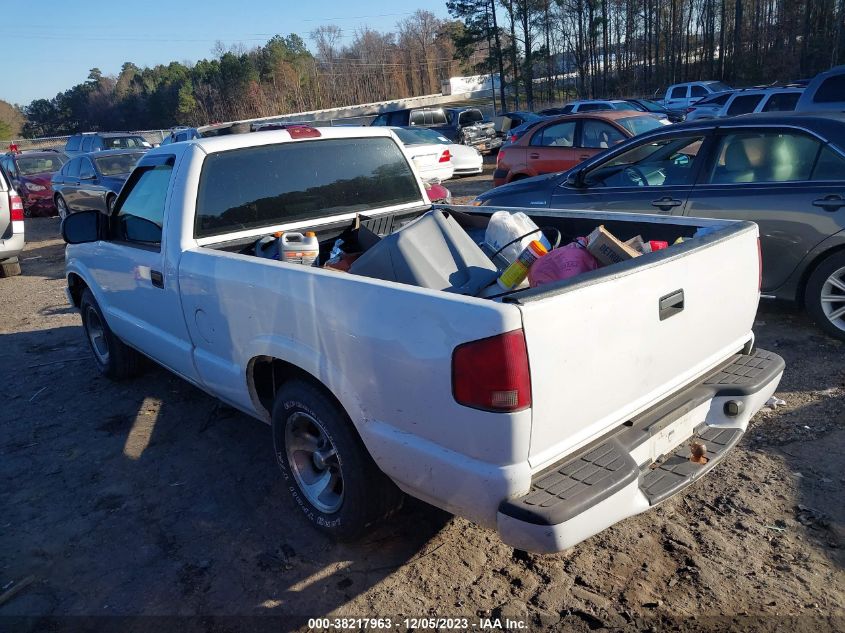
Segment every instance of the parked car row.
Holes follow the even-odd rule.
[[[764,296],[801,302],[817,323],[831,335],[845,339],[845,113],[764,113],[724,119],[700,120],[656,129],[613,146],[567,171],[546,170],[553,173],[497,187],[475,198],[476,205],[595,210],[752,220],[760,226],[762,257],[761,289]],[[577,125],[564,117],[524,135],[516,145],[535,152],[534,139],[549,133],[560,137],[569,128],[577,140]],[[512,145],[499,152],[509,161]],[[602,114],[619,118],[620,112]]]

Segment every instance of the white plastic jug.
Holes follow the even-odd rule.
[[[551,245],[533,221],[523,212],[512,213],[505,211],[497,211],[491,215],[485,234],[485,249],[490,256],[502,249],[495,262],[501,268],[505,268],[514,262],[528,245],[534,240],[540,241],[547,250],[551,250]],[[507,246],[504,246],[514,240],[518,240]],[[506,263],[502,265],[502,258]]]
[[[314,266],[319,256],[319,244],[315,232],[307,232],[304,234],[296,232],[284,232],[278,239],[280,260],[289,263],[300,264],[308,266]]]

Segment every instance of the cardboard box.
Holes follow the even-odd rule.
[[[640,255],[639,252],[622,242],[611,233],[602,225],[599,225],[589,236],[588,250],[598,261],[604,265],[608,265],[628,260]]]

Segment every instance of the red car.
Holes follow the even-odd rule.
[[[587,114],[565,115],[551,118],[531,128],[516,141],[501,148],[497,157],[497,166],[494,172],[494,187],[514,181],[543,174],[564,171],[618,143],[640,134],[667,125],[654,115],[629,111],[598,111]]]
[[[37,151],[11,152],[0,157],[0,165],[10,181],[13,187],[19,194],[22,199],[25,213],[28,217],[45,216],[51,216],[56,214],[51,181],[52,174],[60,169],[68,159],[64,153],[52,150]]]

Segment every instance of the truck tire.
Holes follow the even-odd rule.
[[[819,326],[831,336],[845,341],[845,252],[840,251],[829,256],[818,265],[808,279],[805,292],[805,305],[810,315]]]
[[[14,257],[1,261],[0,262],[0,278],[16,276],[21,274],[21,266],[18,257]]]
[[[121,380],[133,377],[139,374],[142,367],[143,357],[136,351],[125,344],[112,333],[91,291],[86,288],[83,292],[80,302],[80,310],[82,317],[82,324],[97,367],[101,374],[113,380]]]
[[[360,537],[367,528],[386,518],[401,507],[403,495],[391,480],[379,470],[367,451],[348,416],[333,399],[312,383],[296,379],[284,384],[276,395],[272,415],[272,430],[275,456],[287,489],[297,506],[315,527],[337,540],[346,541]]]

